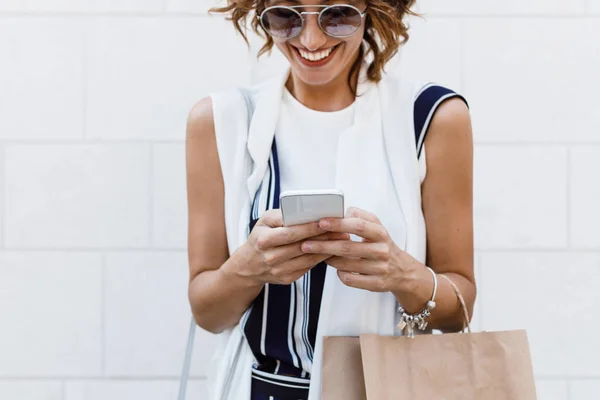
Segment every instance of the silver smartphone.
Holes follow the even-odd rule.
[[[329,217],[344,218],[344,195],[342,191],[335,189],[304,190],[286,191],[280,194],[280,206],[282,213],[284,226],[290,226],[319,221],[320,219]]]

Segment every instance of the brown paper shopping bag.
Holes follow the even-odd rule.
[[[519,400],[536,400],[536,394],[533,371],[526,332],[522,330],[512,331],[471,333],[469,328],[468,333],[419,335],[413,338],[403,337],[389,337],[377,335],[363,335],[359,338],[353,337],[325,337],[323,343],[322,400]],[[466,310],[462,296],[454,284],[450,282],[456,290],[466,315]]]

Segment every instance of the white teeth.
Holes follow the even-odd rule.
[[[334,48],[329,48],[329,49],[316,52],[310,52],[300,49],[299,50],[301,56],[306,59],[312,61],[318,61],[323,59],[329,56]]]

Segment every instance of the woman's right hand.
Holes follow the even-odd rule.
[[[273,209],[265,212],[257,222],[241,252],[241,259],[237,266],[237,274],[259,285],[267,283],[276,284],[291,284],[305,274],[316,265],[328,259],[332,255],[316,254],[305,254],[301,249],[302,242],[307,239],[316,240],[349,240],[349,235],[341,233],[327,232],[320,228],[317,222],[285,227],[283,225],[281,210]]]

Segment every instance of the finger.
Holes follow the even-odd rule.
[[[331,257],[330,255],[318,254],[306,254],[301,256],[291,259],[277,266],[272,269],[272,273],[274,276],[281,277],[287,276],[293,274],[298,271],[306,269],[310,269]]]
[[[347,209],[346,213],[346,217],[354,217],[361,218],[374,223],[381,224],[381,223],[378,217],[374,214],[365,210],[361,209],[357,207],[351,207]]]
[[[389,247],[386,243],[378,242],[360,242],[345,240],[341,241],[337,240],[325,241],[319,241],[307,240],[302,245],[302,251],[306,253],[323,254],[328,254],[336,256],[365,258],[375,260],[384,260],[389,258]]]
[[[286,227],[278,227],[268,230],[264,235],[257,239],[257,244],[260,249],[266,249],[289,244],[317,236],[326,232],[326,231],[319,227],[318,221],[311,223]]]
[[[327,232],[325,233],[312,238],[309,239],[311,240],[350,240],[350,236],[346,233],[332,232]]]
[[[301,247],[302,242],[294,243],[270,248],[264,251],[263,256],[263,260],[266,265],[271,266],[276,266],[287,261],[305,254],[302,250]]]
[[[389,291],[386,286],[385,280],[379,276],[375,275],[366,275],[356,274],[349,272],[342,271],[338,270],[337,273],[340,280],[347,286],[351,287],[370,291],[375,292],[385,292]]]
[[[287,276],[285,276],[281,278],[276,278],[279,280],[275,283],[286,285],[289,285],[298,280],[312,269],[312,267],[308,267],[310,268],[303,269],[295,272]]]
[[[280,209],[271,209],[264,212],[259,219],[256,224],[260,226],[267,226],[272,228],[281,227],[283,226],[283,220],[282,213]]]
[[[319,225],[322,228],[328,231],[338,232],[342,232],[356,235],[363,238],[374,242],[387,240],[387,230],[380,224],[356,217],[351,217],[349,218],[328,218],[320,220]]]
[[[377,261],[360,258],[356,259],[355,258],[339,257],[334,256],[327,260],[327,264],[339,270],[346,272],[363,274],[364,275],[381,275],[381,264]]]

